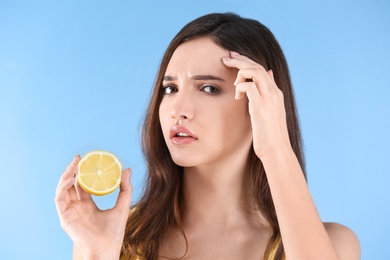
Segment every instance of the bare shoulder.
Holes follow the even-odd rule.
[[[349,228],[341,224],[336,223],[326,222],[324,226],[337,252],[341,260],[342,259],[360,259],[361,250],[360,247],[360,243],[358,238],[356,234]]]

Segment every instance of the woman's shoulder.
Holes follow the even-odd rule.
[[[360,243],[358,238],[354,231],[346,226],[338,223],[330,222],[324,222],[324,226],[338,254],[341,259],[360,259],[361,250],[360,249]]]

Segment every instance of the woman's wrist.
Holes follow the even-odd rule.
[[[289,158],[293,158],[296,157],[296,156],[291,146],[292,145],[278,145],[280,146],[275,146],[262,152],[259,158],[262,162],[264,164],[270,163],[274,163],[280,161],[284,161]]]
[[[112,248],[104,248],[104,247],[96,249],[97,248],[88,248],[81,246],[74,245],[73,260],[112,260],[118,260],[120,257],[120,249]]]

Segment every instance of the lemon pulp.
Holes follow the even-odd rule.
[[[107,151],[102,151],[97,150],[86,153],[79,161],[78,166],[77,180],[82,189],[89,193],[94,195],[101,196],[111,193],[120,185],[122,173],[122,165],[118,158],[114,154]]]

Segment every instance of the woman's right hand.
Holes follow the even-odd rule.
[[[59,181],[56,192],[55,201],[56,207],[60,220],[61,226],[73,241],[75,249],[81,252],[82,258],[99,259],[119,259],[120,251],[123,241],[126,223],[129,213],[132,194],[132,188],[130,182],[131,169],[127,169],[123,171],[122,180],[116,204],[112,209],[106,210],[100,210],[93,201],[91,195],[84,191],[79,185],[75,177],[77,170],[77,164],[80,160],[80,156],[76,156],[63,173]]]

